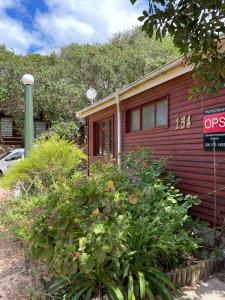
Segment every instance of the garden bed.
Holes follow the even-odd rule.
[[[222,258],[209,258],[211,259],[204,260],[197,263],[197,264],[175,270],[171,272],[167,273],[167,275],[171,280],[178,288],[181,287],[187,286],[194,285],[200,281],[198,280],[206,279],[211,275],[215,273],[224,271],[225,269],[225,260]]]
[[[176,289],[168,277],[179,287],[195,283],[200,279],[205,278],[221,267],[219,262],[212,260],[200,260],[215,254],[211,248],[204,249],[204,242],[200,235],[206,224],[190,218],[188,211],[192,206],[201,203],[197,196],[183,195],[177,187],[177,180],[165,171],[166,160],[153,161],[150,151],[142,151],[126,154],[122,159],[122,169],[110,161],[103,163],[99,162],[93,165],[89,177],[80,170],[80,166],[85,157],[79,149],[65,141],[52,136],[49,140],[40,140],[27,158],[18,163],[3,179],[2,186],[13,187],[20,180],[23,191],[19,197],[12,198],[4,214],[5,225],[21,240],[29,247],[29,253],[34,260],[33,271],[37,286],[46,295],[46,291],[52,298],[67,299],[91,299],[108,294],[112,300],[156,298],[160,295],[162,299],[171,300]],[[171,270],[181,267],[182,268],[168,274]]]
[[[215,258],[212,258],[200,261],[198,263],[185,267],[166,273],[170,280],[175,284],[177,288],[188,286],[193,286],[197,284],[201,280],[207,280],[211,275],[225,271],[225,259],[221,258]],[[50,282],[48,277],[43,276],[43,269],[41,272],[40,267],[37,263],[33,263],[31,269],[32,271],[36,289],[40,290],[41,289],[47,293]]]

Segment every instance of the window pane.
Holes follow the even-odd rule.
[[[134,110],[130,112],[130,131],[135,131],[140,130],[140,109],[136,110]]]
[[[102,154],[102,136],[101,125],[102,124],[98,123],[96,125],[96,151],[97,153],[95,154]]]
[[[109,142],[108,126],[108,121],[104,121],[102,124],[102,134],[103,144],[102,142],[103,146],[103,151],[102,151],[104,155],[108,154]]]
[[[155,122],[155,114],[154,110],[155,106],[153,105],[147,105],[149,106],[144,106],[142,110],[142,129],[154,128]]]
[[[94,151],[95,155],[106,155],[113,154],[113,120],[111,119],[106,119],[106,120],[98,122],[95,123],[95,129],[96,143],[94,144],[95,148]]]
[[[162,102],[157,103],[156,114],[156,125],[159,126],[167,125],[168,121],[168,101],[166,100],[164,101],[160,101]]]
[[[113,154],[113,122],[111,118],[109,121],[109,152],[112,156]]]

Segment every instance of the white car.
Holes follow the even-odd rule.
[[[0,176],[4,174],[7,170],[19,160],[24,158],[24,149],[22,148],[15,149],[10,151],[9,151],[2,156],[0,158]]]

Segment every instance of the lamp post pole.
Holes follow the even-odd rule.
[[[25,86],[25,122],[24,126],[25,154],[26,155],[28,154],[33,145],[34,137],[34,129],[33,110],[33,90],[32,86],[34,82],[34,80],[33,76],[29,74],[26,74],[22,77],[22,81]]]

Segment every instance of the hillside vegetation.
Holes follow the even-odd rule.
[[[162,43],[146,37],[138,27],[130,31],[114,35],[108,43],[104,44],[84,44],[86,45],[73,44],[63,47],[60,51],[54,52],[48,55],[32,54],[24,56],[15,54],[4,46],[0,46],[0,106],[6,107],[7,112],[15,118],[17,123],[22,126],[21,120],[23,115],[23,87],[20,80],[24,73],[31,73],[35,78],[34,93],[35,117],[46,120],[50,125],[54,124],[58,127],[60,123],[66,124],[70,124],[69,128],[74,128],[71,124],[75,122],[76,128],[79,128],[76,118],[76,112],[85,106],[89,103],[85,95],[86,90],[91,86],[97,90],[98,94],[98,100],[102,98],[173,59],[179,56],[178,50],[174,48],[171,37],[164,38]]]

